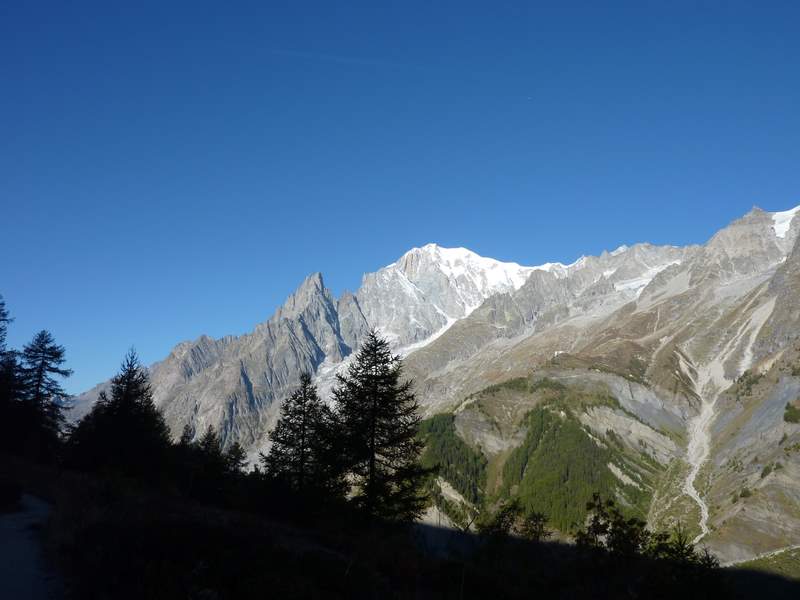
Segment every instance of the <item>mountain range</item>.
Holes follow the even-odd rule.
[[[369,330],[375,328],[403,358],[426,417],[445,419],[460,452],[482,466],[474,481],[445,471],[439,481],[444,513],[485,500],[516,496],[563,516],[557,527],[566,532],[572,508],[558,497],[554,488],[573,489],[575,471],[587,471],[580,485],[595,485],[658,528],[684,524],[693,539],[730,563],[800,543],[800,424],[794,416],[800,402],[800,225],[799,208],[773,214],[756,208],[715,234],[706,244],[681,247],[638,244],[565,264],[555,263],[529,267],[485,258],[463,248],[444,248],[434,244],[412,249],[390,265],[364,276],[359,290],[335,298],[319,273],[309,275],[272,317],[244,335],[182,342],[149,370],[155,398],[176,438],[188,424],[198,437],[211,424],[226,443],[241,442],[253,457],[267,446],[282,403],[307,370],[325,397]],[[73,418],[86,414],[107,381],[77,397]]]

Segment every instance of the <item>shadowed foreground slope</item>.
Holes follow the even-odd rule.
[[[555,543],[535,544],[513,540],[493,541],[450,530],[421,525],[410,528],[363,524],[354,514],[329,514],[320,507],[293,510],[277,504],[258,513],[228,511],[192,503],[175,494],[137,489],[130,481],[97,479],[70,473],[60,473],[10,460],[0,461],[0,476],[19,481],[22,487],[51,500],[55,508],[45,536],[65,579],[68,595],[77,598],[439,598],[751,598],[755,597],[794,598],[800,594],[800,582],[751,571],[721,569],[703,572],[663,561],[614,558],[604,553],[585,553],[573,546]]]

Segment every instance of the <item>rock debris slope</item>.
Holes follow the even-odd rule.
[[[755,208],[701,245],[684,247],[638,244],[574,261],[529,267],[487,259],[464,249],[448,249],[432,244],[410,250],[394,263],[364,277],[359,290],[335,299],[319,274],[311,275],[272,317],[244,336],[183,342],[150,370],[156,400],[176,436],[186,423],[199,432],[210,424],[218,428],[227,444],[237,439],[254,452],[266,445],[281,404],[305,370],[314,373],[324,393],[370,328],[376,327],[404,357],[427,415],[452,412],[456,434],[490,463],[493,473],[502,472],[503,460],[526,439],[526,417],[555,397],[550,385],[564,398],[582,398],[580,407],[563,405],[577,425],[609,456],[608,473],[618,484],[618,495],[658,526],[684,521],[696,537],[729,561],[800,543],[800,425],[785,419],[786,404],[798,403],[800,387],[800,291],[799,208],[774,214]],[[103,384],[78,398],[77,417],[92,404]],[[500,480],[487,483],[486,495],[506,489]],[[518,379],[530,382],[502,387]]]

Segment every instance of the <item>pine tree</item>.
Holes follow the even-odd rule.
[[[221,459],[222,455],[221,441],[213,426],[209,425],[205,433],[199,441],[198,444],[199,449],[207,456],[214,459]]]
[[[169,431],[161,413],[155,406],[148,377],[141,365],[135,351],[131,349],[126,356],[119,372],[111,381],[110,397],[104,390],[88,415],[80,421],[71,434],[68,447],[70,459],[75,466],[90,469],[114,469],[136,477],[153,480],[160,477],[171,443]]]
[[[420,466],[419,459],[423,444],[416,438],[420,420],[417,401],[411,390],[412,381],[402,381],[402,361],[391,353],[387,342],[371,330],[345,376],[337,375],[338,383],[333,393],[340,425],[343,445],[342,453],[348,463],[348,470],[355,485],[354,501],[370,515],[393,520],[412,520],[420,514],[426,502],[422,494],[423,481],[427,471]]]
[[[0,449],[13,453],[23,450],[23,445],[31,439],[30,430],[35,420],[29,417],[30,410],[20,402],[24,397],[24,386],[21,366],[19,362],[19,355],[16,351],[7,349],[5,345],[7,329],[7,325],[12,321],[9,314],[2,296],[0,296]]]
[[[0,354],[0,406],[7,406],[14,402],[22,399],[24,390],[21,372],[21,367],[18,361],[18,354],[13,351],[6,351]]]
[[[10,453],[25,453],[28,449],[26,445],[38,442],[39,435],[32,435],[36,421],[32,416],[28,406],[22,400],[24,396],[24,389],[17,352],[11,351],[6,351],[0,354],[0,449]]]
[[[11,320],[2,295],[0,295],[0,354],[4,353],[6,347],[7,327]]]
[[[225,494],[226,480],[228,474],[227,461],[222,449],[222,443],[219,436],[214,427],[209,425],[204,434],[196,444],[196,466],[199,470],[193,484],[193,494],[202,499],[216,503],[222,502]]]
[[[272,444],[267,456],[261,454],[261,461],[267,475],[282,481],[295,491],[304,492],[325,490],[334,494],[343,492],[341,472],[334,457],[332,442],[332,428],[333,416],[330,410],[320,399],[308,373],[303,373],[300,379],[300,386],[282,405],[280,418],[270,437]]]
[[[181,447],[189,447],[193,444],[194,431],[192,427],[188,424],[185,424],[180,438],[179,437],[178,445]]]
[[[7,309],[2,295],[0,295],[0,410],[4,411],[0,414],[5,422],[7,419],[6,410],[11,401],[19,398],[19,388],[22,384],[18,381],[20,372],[16,352],[6,350],[7,326],[12,320]]]
[[[225,452],[225,458],[227,469],[230,474],[236,475],[240,474],[244,471],[247,461],[245,452],[242,446],[238,442],[234,442]]]
[[[38,448],[38,452],[49,450],[57,442],[65,421],[63,414],[68,397],[57,378],[65,378],[71,375],[73,371],[60,367],[65,361],[65,348],[57,344],[49,332],[42,330],[23,349],[21,356],[22,362],[21,373],[26,405],[25,411],[31,420],[30,427],[37,431],[38,443],[43,445]]]

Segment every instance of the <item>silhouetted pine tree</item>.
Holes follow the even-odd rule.
[[[0,294],[0,354],[4,353],[6,348],[7,327],[11,320],[3,297]]]
[[[28,449],[43,458],[55,451],[65,420],[63,414],[68,396],[57,379],[69,377],[73,371],[60,367],[65,361],[65,348],[56,343],[53,337],[48,331],[42,330],[23,349],[21,356],[21,376],[24,402],[23,413],[24,426],[28,431],[28,442],[33,446]]]
[[[199,449],[208,457],[221,462],[222,458],[222,452],[221,443],[218,435],[213,426],[208,426],[206,431],[199,441],[198,444]]]
[[[703,570],[713,569],[719,566],[718,561],[706,550],[700,551],[695,548],[684,528],[679,524],[672,533],[664,532],[654,532],[647,529],[645,522],[635,518],[626,518],[611,499],[604,499],[596,492],[587,506],[590,516],[585,528],[576,532],[577,546],[592,549],[604,549],[613,555],[629,558],[635,556],[643,556],[656,559],[664,559],[676,564],[696,567]]]
[[[21,402],[24,396],[24,389],[21,369],[16,351],[8,350],[5,346],[8,323],[12,322],[2,296],[0,296],[0,449],[7,452],[18,453],[29,436],[29,428],[26,423],[24,407]]]
[[[194,435],[194,431],[192,427],[188,424],[185,424],[178,442],[178,446],[183,447],[188,447],[192,445]]]
[[[1,294],[0,297],[0,416],[6,421],[6,408],[12,399],[17,399],[18,395],[17,391],[18,383],[17,382],[19,371],[15,353],[6,349],[7,326],[11,321],[5,302]]]
[[[300,379],[300,386],[282,405],[280,418],[270,437],[272,444],[268,455],[261,454],[261,461],[267,475],[281,481],[294,490],[301,492],[326,491],[336,494],[344,493],[340,466],[334,455],[332,440],[333,413],[320,399],[308,373],[303,373]]]
[[[0,406],[7,406],[22,399],[24,390],[21,372],[21,368],[18,361],[18,355],[15,351],[6,351],[0,354]]]
[[[345,376],[337,375],[338,383],[333,392],[342,435],[343,453],[356,489],[354,501],[370,515],[395,520],[412,520],[420,514],[426,502],[422,493],[423,480],[427,471],[420,466],[419,459],[423,444],[416,438],[419,423],[418,404],[412,390],[410,381],[401,382],[402,362],[398,356],[392,355],[386,341],[371,331]]]
[[[195,444],[195,468],[199,468],[194,480],[191,493],[204,500],[217,503],[223,501],[227,480],[227,461],[223,452],[220,438],[213,426],[208,426],[205,433]]]
[[[148,377],[141,365],[135,352],[132,348],[126,356],[119,372],[111,381],[110,397],[104,390],[88,415],[79,422],[70,435],[68,447],[68,459],[79,468],[117,470],[132,476],[152,480],[160,477],[171,444],[168,428],[161,413],[155,406]]]
[[[246,456],[242,446],[235,442],[227,450],[223,451],[221,439],[214,427],[210,425],[199,440],[193,441],[194,431],[191,425],[186,424],[174,450],[177,460],[175,476],[178,484],[188,495],[201,500],[218,504],[227,505],[239,490],[238,486],[246,461]]]
[[[243,448],[238,442],[234,442],[227,450],[225,453],[225,459],[228,472],[234,475],[240,474],[244,471],[246,464],[246,454]]]
[[[27,412],[21,402],[24,396],[24,387],[17,352],[7,349],[5,343],[8,323],[12,321],[1,295],[0,297],[0,449],[9,452],[18,453],[29,436],[29,430],[33,420],[24,418]]]

